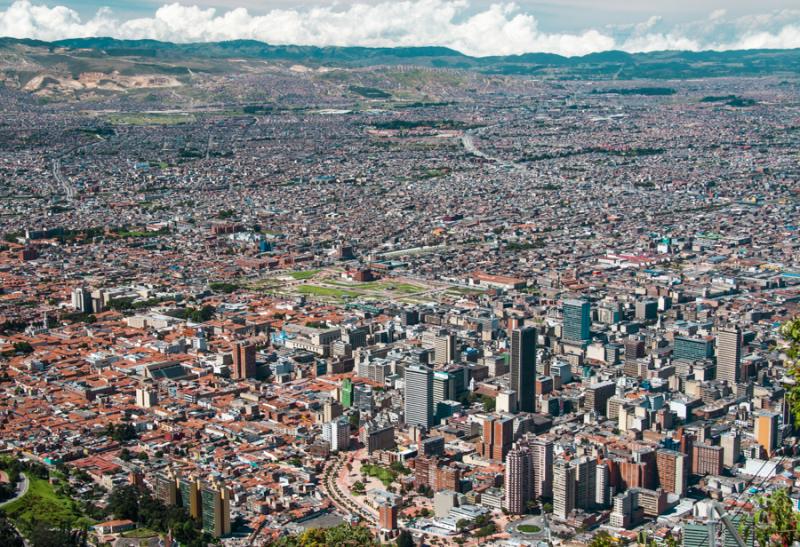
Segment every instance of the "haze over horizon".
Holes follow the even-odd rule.
[[[417,46],[445,46],[472,56],[502,55],[541,52],[573,56],[612,50],[643,52],[666,50],[691,50],[791,49],[800,47],[800,11],[790,1],[767,0],[754,9],[745,2],[641,2],[633,9],[621,2],[607,2],[601,11],[584,0],[487,3],[482,0],[407,0],[399,2],[364,0],[349,2],[308,1],[299,3],[277,0],[266,5],[250,0],[158,4],[150,1],[124,2],[117,0],[79,0],[75,2],[36,2],[17,0],[0,2],[0,36],[46,40],[105,36],[123,39],[152,39],[180,43],[252,39],[278,45],[400,47]]]

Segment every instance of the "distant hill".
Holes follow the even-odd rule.
[[[147,40],[121,40],[99,37],[48,42],[0,37],[0,86],[47,99],[103,100],[123,93],[142,101],[181,101],[187,98],[257,100],[253,92],[266,81],[239,88],[226,76],[239,75],[285,78],[277,87],[292,87],[302,79],[318,83],[301,86],[312,103],[324,94],[378,100],[393,97],[422,103],[446,99],[451,93],[486,87],[484,75],[500,77],[491,79],[498,93],[508,88],[501,77],[520,75],[552,80],[587,80],[694,79],[719,77],[780,75],[788,80],[800,74],[800,50],[761,50],[718,52],[658,52],[643,54],[609,51],[573,58],[547,53],[484,57],[472,57],[445,47],[405,47],[395,48],[280,46],[250,40],[181,44]],[[276,92],[274,100],[284,96]]]
[[[0,51],[21,45],[44,52],[53,52],[59,48],[74,50],[88,59],[121,58],[172,62],[193,60],[210,62],[233,58],[291,62],[314,66],[366,67],[380,65],[411,65],[428,67],[468,69],[494,74],[538,74],[571,79],[592,78],[636,79],[641,78],[672,79],[731,76],[753,76],[783,73],[797,73],[800,69],[800,50],[766,50],[685,52],[673,51],[634,54],[618,51],[595,53],[580,57],[568,57],[545,53],[484,57],[471,57],[445,47],[409,47],[387,48],[289,46],[272,45],[252,40],[238,40],[225,42],[177,44],[152,40],[121,40],[100,37],[62,40],[50,43],[33,40],[0,39]],[[225,67],[208,67],[213,72]]]

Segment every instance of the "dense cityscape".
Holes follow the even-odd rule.
[[[800,508],[800,448],[795,432],[792,319],[800,312],[799,202],[800,86],[796,73],[680,79],[554,78],[406,65],[336,68],[303,63],[242,61],[242,71],[193,73],[191,82],[174,76],[89,73],[67,77],[27,45],[13,45],[0,60],[38,64],[27,82],[6,73],[0,91],[0,235],[0,511],[8,545],[149,545],[472,545],[763,545],[754,525],[761,501],[772,496]]]

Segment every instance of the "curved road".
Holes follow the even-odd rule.
[[[377,520],[375,515],[368,511],[354,500],[350,498],[349,492],[343,492],[340,488],[337,478],[342,471],[345,460],[340,455],[333,459],[323,472],[323,481],[321,485],[322,492],[340,509],[350,514],[355,514],[372,525],[377,525]]]
[[[24,496],[27,492],[29,488],[29,480],[26,474],[22,473],[21,475],[21,481],[17,485],[17,492],[15,496],[1,503],[0,504],[0,508],[4,507],[9,504],[15,501]]]

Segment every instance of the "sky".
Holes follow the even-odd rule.
[[[77,37],[106,36],[128,39],[154,39],[176,42],[203,42],[239,39],[253,39],[275,44],[331,46],[444,46],[477,56],[546,52],[572,56],[610,50],[641,52],[665,50],[712,50],[800,48],[800,0],[354,0],[179,0],[175,2],[150,0],[0,0],[0,36],[54,40]]]

